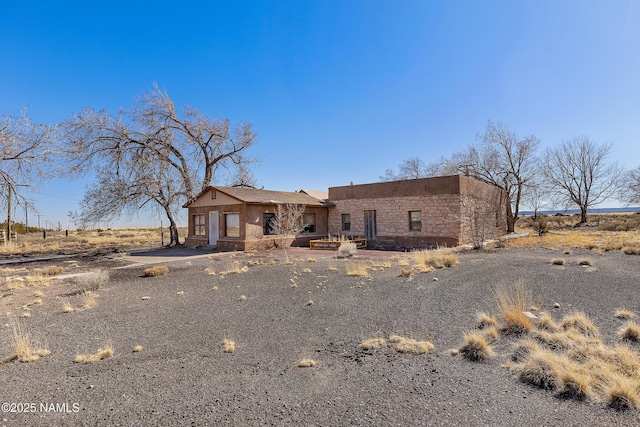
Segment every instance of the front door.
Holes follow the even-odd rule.
[[[366,240],[375,240],[376,236],[376,210],[364,210],[364,232]]]
[[[209,245],[217,246],[217,242],[219,234],[219,218],[218,211],[209,212]]]

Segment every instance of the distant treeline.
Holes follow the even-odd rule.
[[[27,233],[27,229],[25,225],[21,223],[12,223],[11,226],[11,231],[20,234],[25,234]],[[28,232],[37,232],[41,230],[37,227],[31,226],[28,227]],[[0,229],[6,230],[7,228],[7,222],[5,221],[1,223],[0,224]]]
[[[588,210],[588,212],[596,214],[601,213],[627,213],[640,212],[640,207],[623,207],[621,208],[593,208]],[[570,209],[568,210],[544,210],[538,211],[539,214],[552,215],[558,214],[569,215],[576,214],[580,214],[580,210],[574,209]],[[535,211],[521,211],[520,213],[523,215],[533,215]]]

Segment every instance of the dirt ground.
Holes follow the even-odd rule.
[[[0,284],[0,374],[1,426],[109,425],[337,425],[532,426],[640,425],[640,414],[635,411],[615,411],[604,404],[562,399],[550,392],[519,382],[513,372],[500,366],[509,361],[512,342],[504,338],[495,345],[496,357],[476,364],[449,352],[460,345],[464,333],[473,329],[478,311],[496,313],[495,286],[521,282],[532,292],[538,306],[558,319],[575,310],[584,311],[600,328],[604,341],[612,344],[622,322],[614,317],[615,310],[624,307],[640,315],[640,258],[616,251],[601,253],[575,251],[571,254],[543,249],[503,249],[459,254],[459,265],[401,278],[399,260],[410,255],[361,251],[348,263],[363,262],[372,268],[365,277],[347,276],[345,260],[334,259],[334,253],[297,249],[287,253],[293,264],[286,266],[283,252],[239,254],[208,254],[201,252],[164,252],[117,258],[71,259],[3,267],[4,283]],[[359,346],[364,339],[396,334],[434,343],[436,349],[424,355],[400,353],[389,347],[366,351]],[[29,364],[11,360],[12,324],[17,323],[50,350],[51,354]],[[62,277],[45,287],[28,287],[10,290],[7,286],[26,271],[53,265],[65,267]],[[84,309],[82,292],[87,283],[74,274],[100,270],[109,271],[109,278],[93,291],[97,305]],[[94,352],[111,342],[114,355],[90,364],[73,363],[77,354]],[[170,267],[167,276],[143,277],[143,270],[155,261]],[[316,360],[317,367],[300,368],[298,362],[305,358]],[[235,341],[235,353],[223,352],[224,339]],[[64,301],[74,306],[75,312],[63,313]],[[592,266],[577,265],[584,257],[592,259]],[[552,258],[565,258],[565,265],[552,265]],[[219,273],[240,268],[239,273]]]

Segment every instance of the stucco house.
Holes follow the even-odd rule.
[[[460,175],[334,187],[327,192],[304,190],[297,192],[287,192],[216,186],[209,187],[185,206],[188,210],[189,224],[186,245],[211,245],[223,250],[265,249],[274,246],[275,241],[269,227],[278,205],[291,203],[305,205],[304,222],[308,228],[294,241],[293,245],[308,245],[309,241],[330,235],[366,237],[368,247],[421,248],[439,245],[453,246],[472,242],[476,239],[494,238],[503,234],[506,229],[506,205],[509,199],[503,190],[472,178]]]
[[[327,202],[303,192],[288,192],[219,186],[210,186],[185,205],[188,210],[188,231],[185,244],[189,246],[199,246],[208,245],[215,246],[222,250],[235,250],[266,249],[274,246],[277,242],[269,224],[275,215],[278,204],[289,204],[306,205],[303,217],[306,230],[291,243],[295,245],[308,245],[310,239],[322,237],[328,235],[328,217]]]

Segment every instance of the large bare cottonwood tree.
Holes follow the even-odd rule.
[[[87,191],[81,203],[81,212],[74,218],[80,226],[117,218],[123,213],[132,213],[146,206],[155,206],[169,221],[171,245],[180,244],[176,219],[181,205],[190,200],[214,181],[233,174],[236,169],[246,170],[252,159],[246,155],[247,149],[254,145],[257,139],[250,124],[241,123],[231,129],[228,120],[208,117],[193,107],[186,107],[181,115],[166,92],[156,86],[145,93],[132,108],[114,114],[89,108],[65,121],[64,128],[72,168],[84,172],[97,170],[97,180]]]
[[[465,151],[454,155],[452,161],[457,164],[462,172],[475,178],[496,186],[505,190],[509,197],[510,201],[507,205],[506,217],[507,221],[507,232],[514,232],[515,224],[519,218],[520,206],[528,185],[532,183],[537,173],[538,162],[536,155],[540,142],[538,138],[533,135],[519,137],[517,133],[502,123],[495,123],[489,121],[484,132],[478,135],[477,142]]]
[[[555,203],[567,207],[574,203],[579,207],[581,215],[580,223],[586,223],[588,209],[616,195],[618,180],[623,170],[616,162],[608,164],[606,160],[612,149],[612,144],[597,144],[585,136],[579,136],[570,140],[564,141],[556,148],[546,149],[543,173],[551,192],[550,196]]]

